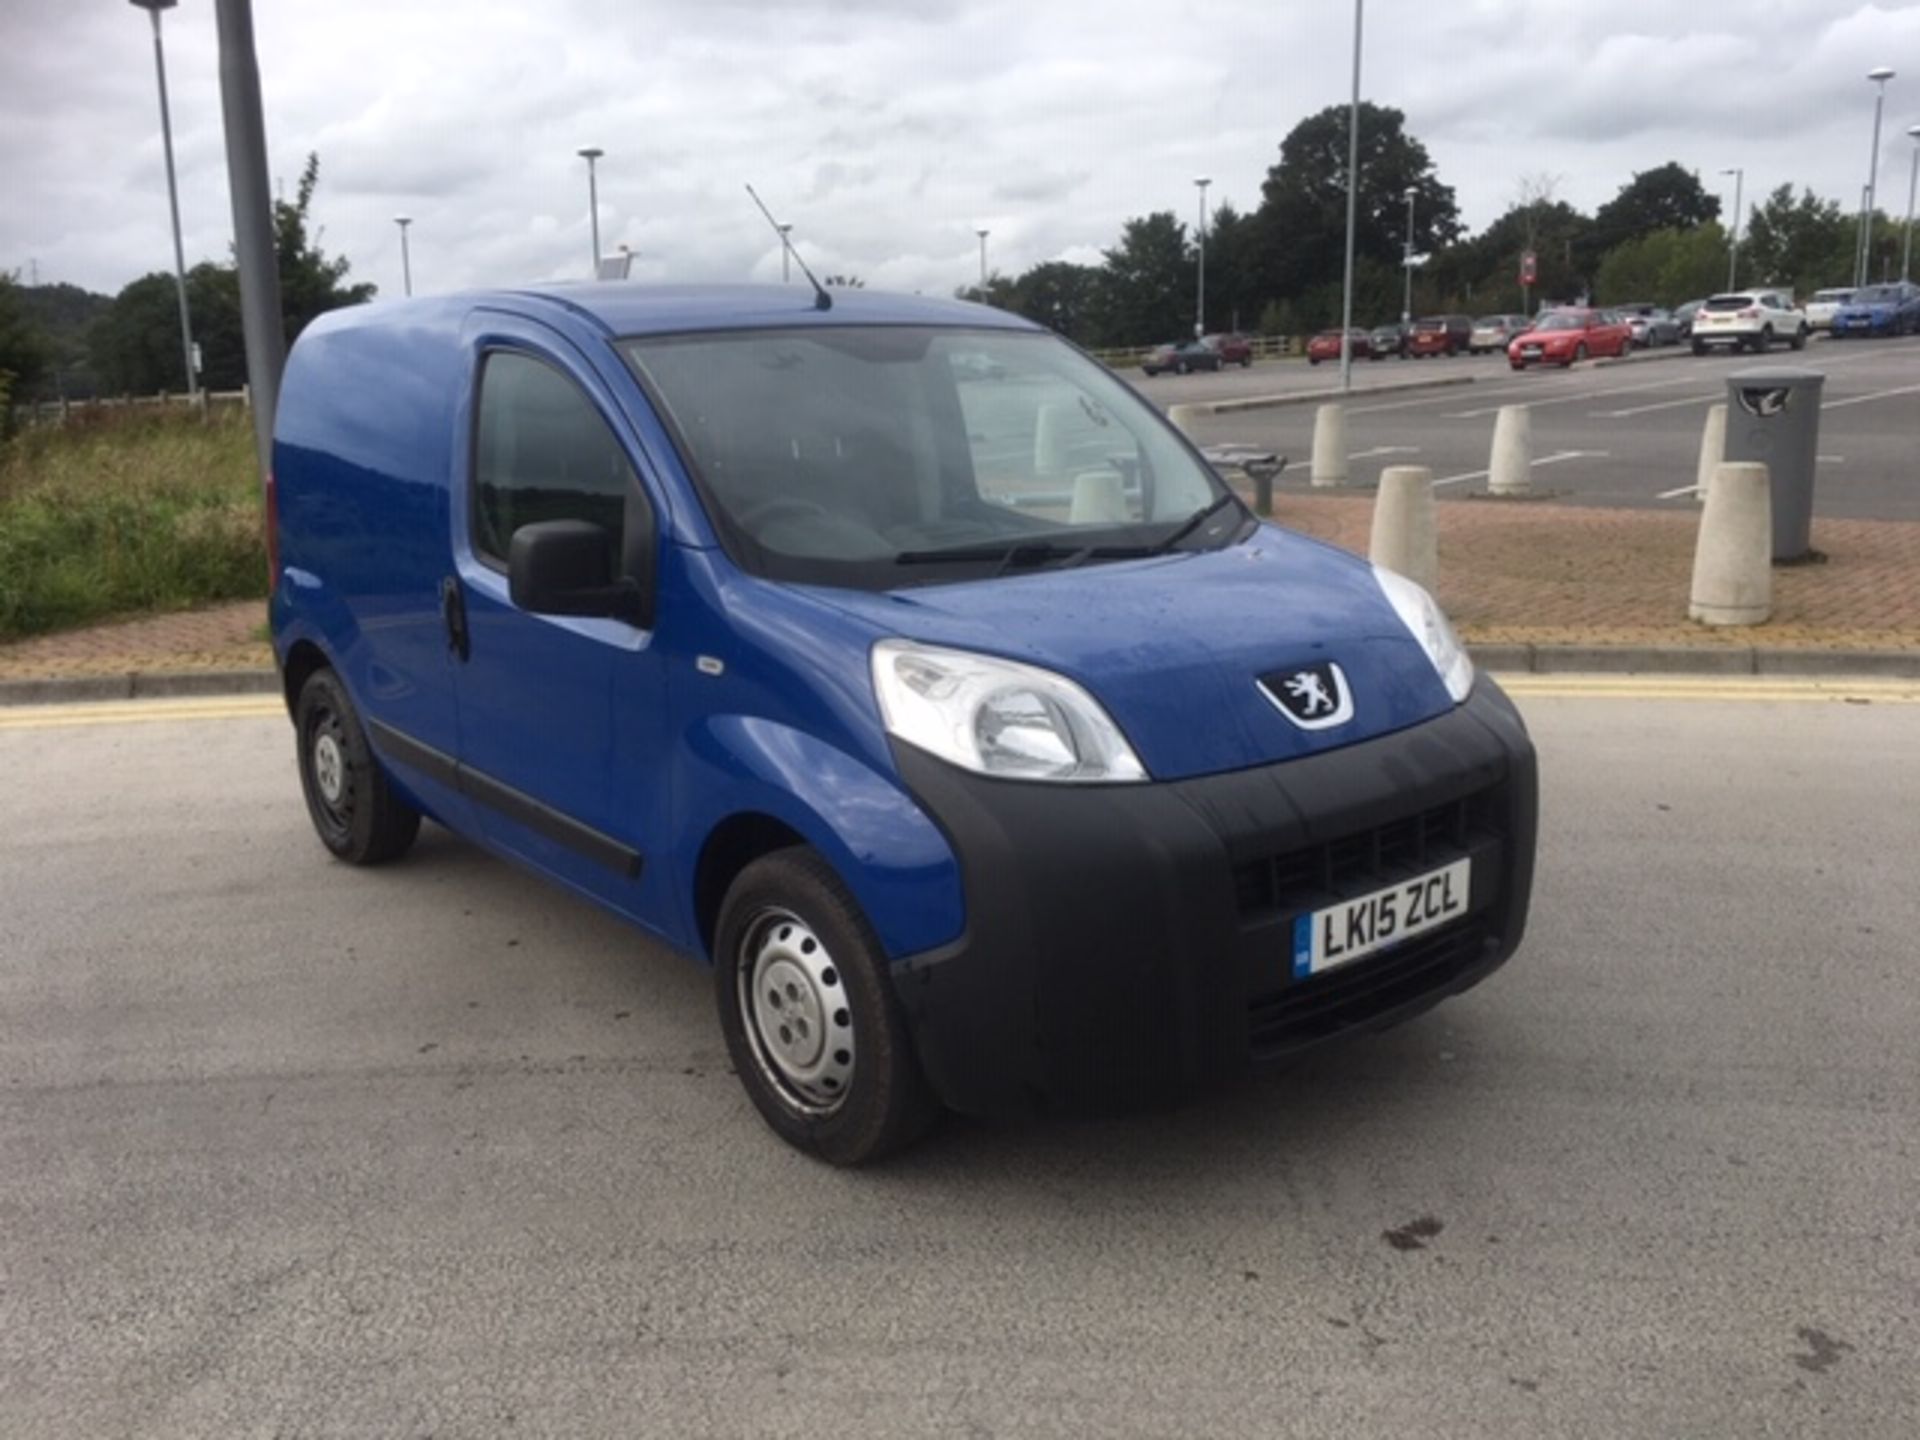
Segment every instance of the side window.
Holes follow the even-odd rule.
[[[473,545],[481,555],[504,566],[513,531],[530,523],[560,519],[586,520],[607,530],[616,572],[627,518],[628,495],[639,493],[632,468],[599,412],[570,379],[549,364],[509,350],[485,356],[479,392],[473,475]]]

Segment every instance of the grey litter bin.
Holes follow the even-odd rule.
[[[1761,461],[1769,466],[1771,487],[1772,559],[1777,564],[1811,559],[1810,530],[1821,396],[1825,377],[1821,372],[1784,367],[1765,367],[1739,371],[1727,376],[1727,427],[1724,457],[1727,461]]]

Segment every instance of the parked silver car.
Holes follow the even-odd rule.
[[[1671,312],[1657,306],[1633,307],[1621,313],[1631,328],[1633,343],[1637,348],[1649,348],[1678,343],[1681,338],[1680,327]]]

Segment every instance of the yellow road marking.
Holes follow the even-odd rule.
[[[1920,681],[1833,677],[1531,674],[1520,673],[1496,676],[1502,687],[1515,697],[1725,701],[1920,704]]]
[[[277,695],[256,695],[32,705],[0,708],[0,730],[57,728],[175,721],[250,718],[274,715],[285,717],[285,704]]]

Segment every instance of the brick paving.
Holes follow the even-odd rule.
[[[1465,638],[1474,643],[1604,647],[1748,647],[1920,651],[1920,522],[1815,519],[1811,539],[1828,563],[1775,569],[1775,618],[1764,626],[1714,629],[1688,622],[1685,611],[1699,510],[1610,510],[1531,501],[1477,500],[1447,500],[1438,506],[1442,602]],[[120,621],[0,646],[0,680],[263,668],[271,665],[270,650],[256,635],[265,619],[264,603],[253,600],[188,612]],[[1372,495],[1349,492],[1322,495],[1283,491],[1276,499],[1276,520],[1364,555],[1371,521]]]

